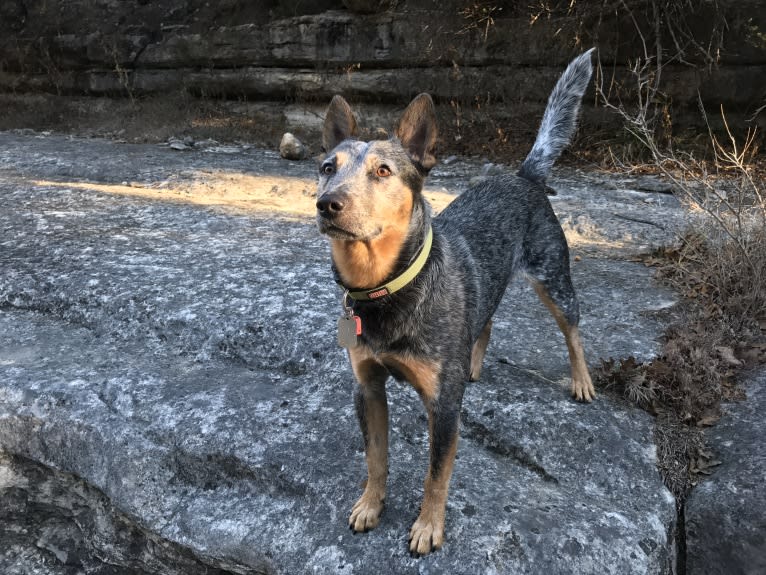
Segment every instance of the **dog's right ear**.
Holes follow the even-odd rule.
[[[343,97],[335,94],[327,110],[324,122],[322,140],[324,151],[328,152],[334,148],[344,140],[357,135],[357,124],[350,106]]]

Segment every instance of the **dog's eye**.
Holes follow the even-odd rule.
[[[391,175],[391,172],[387,165],[380,165],[376,170],[376,176],[383,178],[387,177]]]
[[[335,168],[333,164],[329,163],[328,163],[321,166],[320,171],[323,175],[331,175],[335,173]]]

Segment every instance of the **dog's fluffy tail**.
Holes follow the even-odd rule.
[[[557,82],[548,100],[539,131],[531,151],[523,162],[518,175],[527,179],[543,183],[549,174],[554,163],[569,142],[575,130],[578,112],[582,97],[588,85],[592,73],[591,54],[595,48],[593,48],[574,59],[568,66]]]

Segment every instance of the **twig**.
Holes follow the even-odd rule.
[[[651,221],[624,215],[614,212],[613,211],[612,215],[618,218],[638,223],[650,225],[657,227],[663,230],[667,230],[667,227],[661,224]]]

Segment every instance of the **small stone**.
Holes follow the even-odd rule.
[[[168,140],[168,146],[172,149],[182,151],[190,149],[189,145],[182,140],[173,137]]]
[[[674,186],[670,183],[656,177],[650,176],[639,177],[636,183],[636,190],[655,193],[672,194],[674,191]]]
[[[302,142],[291,133],[287,132],[283,136],[279,146],[279,151],[282,158],[292,160],[302,160],[306,158],[308,154],[306,148]]]

